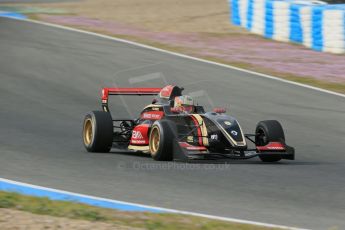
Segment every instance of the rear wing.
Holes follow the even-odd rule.
[[[109,111],[108,106],[108,100],[110,95],[135,95],[139,96],[146,95],[155,95],[159,94],[162,89],[163,88],[103,88],[102,91],[102,107],[105,112],[107,112]]]

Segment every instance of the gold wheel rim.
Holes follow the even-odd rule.
[[[92,141],[93,136],[92,123],[91,119],[86,119],[84,123],[84,129],[83,136],[84,142],[86,145],[90,145]]]
[[[158,152],[160,139],[160,133],[158,127],[153,127],[152,131],[151,132],[149,144],[150,151],[152,155],[154,155]]]

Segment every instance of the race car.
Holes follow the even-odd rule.
[[[225,114],[225,108],[216,108],[206,113],[203,106],[195,105],[193,98],[182,94],[183,88],[172,85],[168,85],[163,88],[102,88],[102,111],[93,111],[85,115],[83,126],[83,142],[87,152],[109,152],[112,148],[130,152],[140,152],[150,154],[155,161],[168,161],[175,160],[182,161],[232,159],[246,159],[258,157],[264,162],[276,162],[282,159],[295,160],[294,148],[286,145],[284,132],[280,123],[275,120],[260,121],[257,125],[254,134],[244,134],[239,122],[233,117]],[[108,104],[110,95],[135,95],[139,96],[150,95],[155,96],[151,103],[144,108],[136,119],[113,119]],[[252,142],[254,147],[249,148],[249,142]]]

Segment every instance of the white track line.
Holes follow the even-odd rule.
[[[76,193],[55,189],[30,184],[16,181],[10,180],[4,178],[0,178],[0,186],[2,182],[9,183],[15,185],[36,189],[43,191],[55,192],[61,194],[66,195],[66,198],[73,199],[73,197],[81,197],[95,200],[100,201],[114,202],[122,204],[127,205],[135,206],[144,208],[155,209],[164,212],[180,214],[188,215],[207,218],[216,220],[227,221],[236,223],[247,224],[266,227],[295,230],[303,230],[305,229],[280,225],[251,221],[240,219],[223,217],[192,212],[186,211],[182,211],[173,209],[169,209],[153,206],[144,205],[140,204],[115,200],[103,198],[92,196]]]
[[[73,28],[65,26],[58,25],[35,20],[27,19],[16,19],[21,21],[25,21],[38,24],[57,28],[72,31],[91,35],[100,37],[111,40],[128,44],[135,46],[152,50],[172,55],[197,61],[215,65],[234,70],[240,71],[265,78],[271,79],[290,84],[306,88],[333,95],[345,98],[345,94],[339,93],[324,89],[308,85],[287,80],[276,77],[269,75],[248,70],[229,65],[219,63],[207,60],[186,55],[166,50],[143,44],[127,40],[109,36],[97,33]]]

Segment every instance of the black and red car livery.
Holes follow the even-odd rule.
[[[109,152],[112,148],[130,152],[138,151],[150,154],[154,160],[181,160],[185,161],[194,160],[237,159],[248,159],[258,156],[263,162],[274,162],[284,159],[294,160],[294,148],[286,145],[284,132],[279,122],[275,120],[262,121],[258,123],[254,134],[244,134],[239,122],[233,117],[225,114],[225,109],[218,108],[206,113],[201,105],[193,106],[192,112],[184,113],[176,107],[176,97],[182,97],[183,88],[177,86],[169,85],[163,88],[102,88],[102,111],[95,111],[88,113],[85,117],[83,125],[83,142],[88,152]],[[108,106],[108,101],[110,95],[151,95],[155,96],[151,104],[147,105],[138,116],[137,119],[113,119]],[[248,142],[255,146],[250,148]]]

